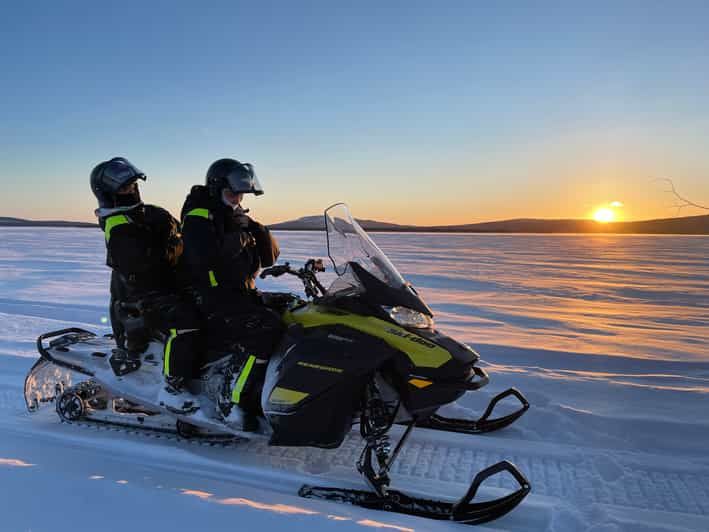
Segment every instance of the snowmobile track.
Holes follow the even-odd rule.
[[[181,436],[176,432],[151,428],[142,428],[137,426],[103,422],[92,420],[83,420],[71,421],[60,419],[60,423],[86,429],[93,429],[99,431],[117,432],[131,436],[143,437],[158,440],[178,442],[184,442],[209,447],[213,447],[230,448],[239,446],[243,446],[249,439],[236,437],[215,439],[207,437],[197,437],[189,438]]]

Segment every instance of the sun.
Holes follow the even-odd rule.
[[[612,209],[606,208],[600,208],[595,211],[593,216],[594,220],[600,223],[607,223],[613,221],[615,218],[615,214]]]

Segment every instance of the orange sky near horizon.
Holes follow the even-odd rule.
[[[116,6],[93,2],[89,8],[56,4],[41,10],[17,1],[4,10],[0,43],[10,82],[0,85],[0,216],[91,221],[96,204],[87,182],[95,164],[119,155],[127,158],[149,176],[141,191],[146,202],[163,206],[177,216],[191,185],[203,182],[207,167],[218,158],[231,157],[254,165],[266,195],[245,200],[255,218],[267,224],[318,214],[335,202],[347,202],[356,217],[410,225],[451,225],[518,218],[593,219],[595,211],[616,201],[624,205],[612,209],[618,220],[642,220],[708,213],[700,209],[678,209],[662,178],[671,178],[685,198],[709,206],[709,68],[708,2],[679,7],[662,1],[639,9],[635,2],[535,4],[453,2],[444,9],[432,2],[408,4],[406,9],[387,3],[325,3],[315,10],[284,4],[277,10],[256,4],[228,3],[210,10],[196,3],[180,3],[167,11],[156,5],[121,3],[119,11],[128,24],[107,40],[104,22],[114,19]]]
[[[592,219],[599,208],[610,208],[614,214],[614,221],[631,221],[705,214],[709,211],[688,207],[678,210],[677,201],[669,191],[667,183],[640,176],[627,180],[601,179],[576,183],[569,181],[557,184],[548,179],[537,184],[517,183],[513,186],[472,180],[465,186],[453,183],[445,190],[428,185],[429,179],[414,181],[407,189],[397,184],[379,187],[376,192],[354,186],[342,186],[347,180],[329,180],[330,185],[296,187],[263,179],[266,195],[256,198],[247,196],[244,202],[254,217],[268,224],[319,214],[330,204],[342,201],[348,203],[355,217],[408,225],[452,225],[519,218],[572,219]],[[76,192],[77,200],[69,205],[49,204],[38,213],[35,204],[20,202],[12,210],[4,209],[0,216],[13,216],[31,219],[61,219],[77,221],[94,221],[95,201],[88,188],[78,186]],[[168,194],[162,194],[167,179],[149,176],[149,181],[141,184],[143,198],[146,202],[161,205],[179,217],[182,200],[190,187],[190,182],[183,178],[179,192],[173,187]],[[684,188],[682,180],[674,180],[677,188],[683,195],[700,204],[709,203],[707,187],[695,182]],[[613,202],[619,202],[622,206],[612,207]]]

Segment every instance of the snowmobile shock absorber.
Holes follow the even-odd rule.
[[[365,400],[360,419],[360,432],[366,444],[357,462],[357,468],[379,496],[386,496],[390,480],[388,473],[394,460],[400,451],[401,447],[413,428],[413,423],[409,426],[390,457],[391,447],[390,438],[388,433],[393,425],[399,407],[399,403],[393,408],[387,406],[382,399],[376,384],[372,381],[367,385]],[[374,456],[377,461],[377,469],[375,470],[373,463]]]

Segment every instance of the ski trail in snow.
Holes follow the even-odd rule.
[[[547,443],[531,444],[504,438],[441,434],[424,429],[418,429],[392,469],[395,486],[415,494],[453,499],[463,492],[477,471],[499,460],[508,459],[517,464],[527,475],[534,489],[530,501],[500,522],[514,530],[518,524],[534,530],[555,530],[553,507],[574,505],[597,508],[609,506],[632,509],[636,519],[645,512],[694,515],[694,521],[709,525],[709,465],[699,469],[691,460],[630,452],[610,454],[605,450]],[[303,482],[363,488],[353,466],[361,450],[361,442],[356,434],[350,435],[339,450],[333,451],[308,448],[269,447],[264,441],[257,440],[226,449],[144,435],[137,431],[123,431],[101,426],[89,427],[60,424],[50,408],[33,417],[24,413],[20,388],[14,385],[3,391],[12,394],[13,401],[3,401],[0,411],[0,425],[6,435],[95,450],[100,449],[115,458],[119,456],[195,478],[228,481],[238,478],[239,485],[293,494]],[[492,498],[515,488],[511,479],[501,476],[487,481],[481,495]],[[583,524],[583,516],[578,516],[578,523]],[[494,529],[497,523],[487,525]]]
[[[451,435],[417,428],[392,470],[395,487],[419,495],[456,499],[479,469],[505,458],[515,463],[532,482],[532,494],[511,514],[477,529],[569,532],[709,531],[709,418],[709,339],[707,238],[655,239],[644,237],[567,237],[375,235],[375,239],[433,307],[440,328],[479,350],[492,377],[491,385],[446,408],[445,415],[477,417],[491,396],[512,385],[521,389],[531,402],[531,409],[511,428],[486,436]],[[55,519],[43,521],[30,502],[38,499],[57,516],[86,499],[86,520],[71,524],[73,530],[94,530],[109,512],[118,524],[106,523],[105,530],[144,529],[150,520],[173,514],[172,530],[232,530],[237,522],[249,528],[308,530],[467,530],[460,525],[376,512],[293,496],[302,482],[364,488],[353,466],[362,445],[352,434],[338,451],[270,447],[260,440],[228,449],[104,428],[61,425],[50,408],[31,416],[25,412],[21,383],[35,356],[36,335],[75,324],[104,334],[108,279],[100,232],[75,230],[6,230],[0,254],[0,486],[5,492],[0,505],[5,531],[26,530],[34,515],[37,531],[56,527]],[[283,234],[283,247],[293,264],[323,253],[313,234]],[[489,478],[479,495],[496,497],[514,487],[509,477]],[[118,513],[106,500],[136,511]],[[501,403],[501,414],[515,406]],[[267,289],[287,288],[274,282]]]

